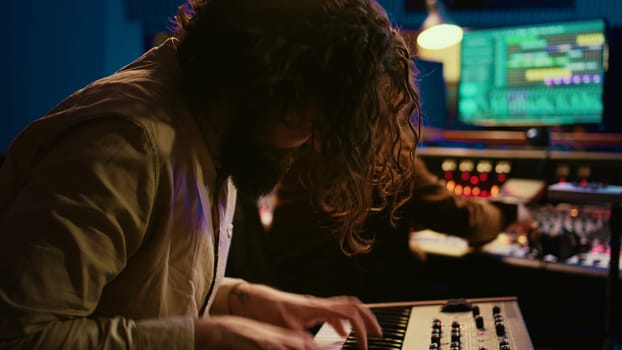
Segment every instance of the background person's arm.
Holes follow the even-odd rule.
[[[492,240],[510,224],[517,219],[517,206],[513,204],[499,203],[493,202],[486,199],[470,197],[462,197],[447,190],[443,181],[429,171],[422,159],[416,158],[416,170],[415,187],[412,198],[406,205],[403,216],[418,226],[422,226],[435,231],[466,238],[471,245],[480,245]]]

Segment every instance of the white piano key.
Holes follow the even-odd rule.
[[[323,350],[334,350],[341,349],[347,338],[348,337],[341,336],[332,326],[325,322],[315,336],[314,339],[317,345]],[[348,334],[350,333],[352,328],[348,320],[343,320],[342,323]]]

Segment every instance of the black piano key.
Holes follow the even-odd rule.
[[[371,310],[376,317],[383,331],[383,337],[368,337],[368,349],[381,349],[385,350],[398,349],[402,348],[404,337],[405,337],[411,310],[411,307],[391,307],[389,308],[372,308]],[[343,345],[342,349],[357,349],[356,331],[352,331]]]

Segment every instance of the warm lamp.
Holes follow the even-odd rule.
[[[463,34],[462,28],[452,22],[447,15],[445,9],[441,0],[426,0],[426,6],[428,15],[421,26],[416,40],[417,46],[417,56],[424,59],[443,62],[444,66],[444,76],[447,82],[454,82],[458,80],[459,74],[459,49]]]
[[[459,43],[462,39],[463,34],[462,29],[450,20],[447,15],[443,4],[441,0],[426,0],[426,7],[428,14],[420,29],[420,33],[417,40],[417,44],[421,47],[427,49],[442,49]]]

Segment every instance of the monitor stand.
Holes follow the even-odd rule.
[[[525,132],[526,139],[529,145],[533,146],[549,148],[550,144],[550,131],[548,127],[531,127],[533,128],[528,128]]]

